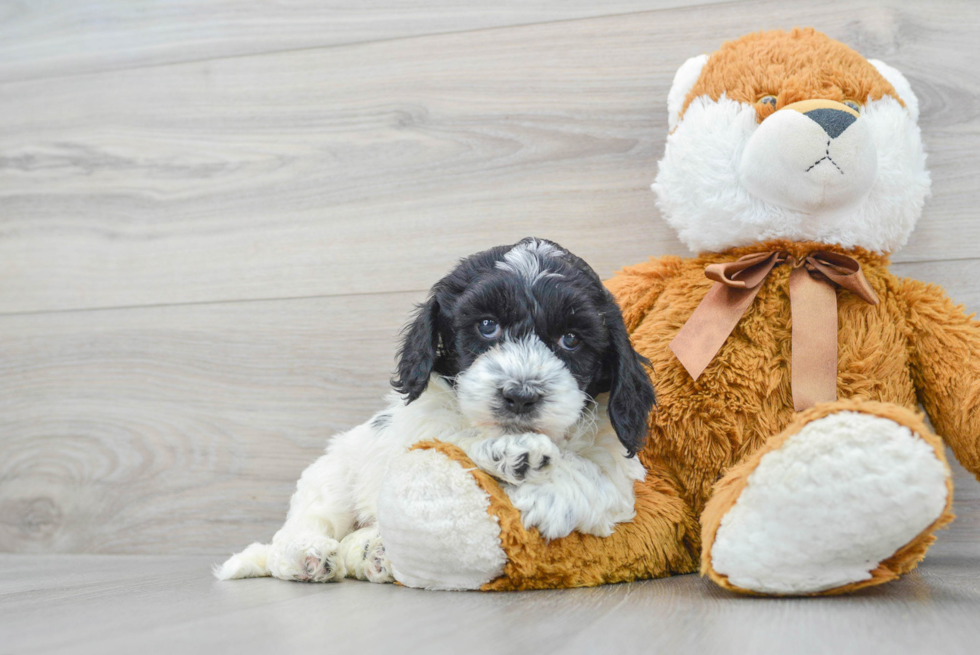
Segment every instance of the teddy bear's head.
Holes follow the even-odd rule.
[[[904,245],[917,220],[931,186],[918,126],[918,101],[902,73],[880,61],[866,59],[848,47],[810,28],[750,34],[725,44],[715,53],[691,58],[679,68],[668,96],[670,134],[653,188],[661,211],[684,243],[695,251],[717,251],[775,238],[856,246],[879,252],[891,252]]]

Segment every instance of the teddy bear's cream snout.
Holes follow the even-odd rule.
[[[808,100],[787,105],[763,120],[748,139],[739,166],[739,179],[746,190],[763,201],[795,211],[810,213],[839,210],[863,200],[873,185],[877,172],[877,150],[869,127],[857,111],[841,103],[825,100]]]

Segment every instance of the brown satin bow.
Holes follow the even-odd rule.
[[[760,291],[762,283],[775,266],[786,263],[793,267],[789,280],[792,320],[792,353],[791,382],[795,410],[800,411],[817,403],[836,400],[837,354],[837,310],[835,285],[847,289],[871,305],[878,305],[878,299],[856,260],[843,254],[821,251],[811,253],[801,261],[786,252],[775,251],[746,255],[735,261],[708,265],[704,274],[715,283],[669,346],[695,381],[714,357]]]

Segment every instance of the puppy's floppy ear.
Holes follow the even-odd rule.
[[[401,345],[398,353],[397,374],[391,382],[396,391],[406,396],[406,404],[416,400],[425,390],[439,354],[440,336],[437,324],[439,305],[433,293],[425,303],[417,306],[414,320],[405,327]]]
[[[614,304],[615,311],[606,312],[607,325],[610,333],[610,344],[604,365],[608,369],[609,389],[608,412],[611,423],[619,439],[631,457],[644,445],[648,431],[648,417],[656,401],[654,389],[645,367],[649,362],[633,349],[618,307]]]

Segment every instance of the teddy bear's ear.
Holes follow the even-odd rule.
[[[686,60],[676,72],[667,100],[669,116],[669,130],[673,130],[678,123],[680,114],[687,96],[699,78],[702,70],[709,57],[703,54]]]
[[[913,120],[917,122],[919,115],[919,105],[918,100],[913,92],[909,83],[902,73],[880,60],[870,59],[869,61],[878,71],[895,89],[901,99],[905,104]]]

